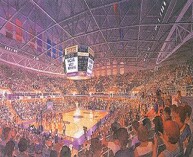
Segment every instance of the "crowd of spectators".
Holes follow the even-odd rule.
[[[6,105],[6,100],[1,102],[0,107],[1,120],[0,131],[0,156],[13,156],[20,157],[31,156],[29,157],[65,156],[61,154],[69,154],[80,157],[98,157],[102,156],[117,157],[123,157],[127,156],[142,157],[150,156],[157,157],[173,157],[190,156],[193,142],[192,134],[193,128],[191,119],[192,115],[192,107],[183,100],[180,91],[173,101],[169,91],[171,87],[178,89],[192,85],[192,80],[193,68],[187,65],[175,66],[167,66],[152,70],[140,71],[136,73],[112,76],[95,77],[89,80],[74,81],[47,75],[39,74],[14,67],[6,65],[0,65],[0,87],[9,89],[12,93],[23,92],[33,92],[38,91],[43,92],[60,92],[65,95],[60,98],[49,98],[53,103],[53,110],[56,112],[67,112],[76,108],[98,110],[105,110],[109,111],[109,115],[103,124],[98,125],[96,130],[92,132],[92,135],[85,138],[85,142],[80,147],[78,151],[72,148],[61,139],[56,141],[54,136],[48,137],[44,134],[35,134],[30,131],[13,124],[12,121],[14,120],[10,107],[14,110],[21,120],[29,120],[34,119],[39,112],[47,107],[47,100],[42,98],[25,100],[12,100],[10,106]],[[127,93],[131,91],[133,87],[137,87],[142,85],[141,92],[142,94],[134,99],[121,99],[100,97],[86,96],[66,96],[74,93],[78,94],[103,93]]]
[[[6,121],[11,121],[13,117],[13,116],[8,107],[9,106],[7,106],[5,101],[1,101],[0,104],[0,119],[2,119]]]
[[[41,93],[61,93],[65,95],[72,94],[80,94],[103,93],[122,93],[127,94],[135,87],[143,86],[142,90],[151,91],[157,87],[160,87],[166,91],[172,89],[182,90],[183,87],[187,90],[187,94],[191,95],[193,92],[193,90],[189,89],[193,83],[192,79],[193,73],[193,66],[188,64],[180,65],[165,66],[157,68],[158,69],[140,71],[133,73],[126,74],[120,75],[120,74],[113,76],[104,76],[94,77],[88,80],[79,80],[75,81],[71,80],[68,80],[63,77],[58,77],[39,73],[4,64],[0,64],[0,88],[4,88],[8,89],[12,93],[40,92]]]

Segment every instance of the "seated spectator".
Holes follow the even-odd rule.
[[[134,152],[135,153],[135,157],[138,157],[150,155],[151,157],[153,146],[152,142],[149,142],[148,139],[148,131],[146,127],[142,125],[140,125],[137,132],[137,135],[140,142],[140,145],[137,147],[136,148]]]
[[[181,152],[179,144],[180,132],[180,130],[178,124],[176,122],[169,120],[164,123],[164,130],[163,134],[160,134],[160,136],[163,140],[165,145],[166,145],[166,149],[159,154],[157,154],[158,150],[158,139],[157,134],[154,138],[153,156],[154,157],[182,157],[183,153],[184,152]]]
[[[126,156],[130,157],[134,157],[134,151],[132,147],[129,148],[127,147],[129,135],[128,134],[127,129],[123,128],[119,128],[116,132],[117,136],[118,141],[119,139],[121,149],[115,154],[115,157],[128,157]]]

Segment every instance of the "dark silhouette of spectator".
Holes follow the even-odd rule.
[[[4,156],[7,157],[12,157],[13,151],[14,151],[15,143],[14,142],[10,140],[10,141],[7,142],[4,150]]]
[[[172,119],[171,116],[171,111],[170,107],[166,106],[163,111],[163,117],[162,115],[163,119],[162,117],[163,121],[171,120]]]
[[[57,151],[55,150],[51,150],[50,155],[50,157],[58,157]]]
[[[155,126],[155,133],[160,134],[158,133],[163,133],[163,125],[162,118],[160,116],[156,116],[153,120],[153,122]]]
[[[60,152],[60,157],[71,157],[71,151],[69,147],[67,146],[63,146]]]
[[[146,119],[145,117],[143,121],[142,122],[143,126],[145,126],[149,132],[151,129],[151,123],[150,119],[146,117]]]
[[[19,141],[18,146],[19,151],[17,155],[17,157],[27,157],[28,156],[26,151],[28,147],[28,143],[27,139],[23,138],[22,137]]]

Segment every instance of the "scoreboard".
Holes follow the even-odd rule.
[[[65,49],[64,54],[64,58],[63,62],[64,66],[64,70],[68,78],[73,79],[87,79],[91,77],[93,69],[94,63],[94,52],[90,47],[83,45],[74,45],[76,46],[69,47]]]

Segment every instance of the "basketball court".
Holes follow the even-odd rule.
[[[52,129],[52,133],[56,128],[58,131],[59,136],[62,136],[65,137],[63,138],[72,142],[76,142],[76,144],[80,143],[79,144],[83,142],[85,138],[84,133],[83,127],[87,127],[87,134],[89,137],[92,133],[100,123],[104,121],[105,118],[108,114],[108,112],[99,110],[94,110],[96,111],[90,110],[82,110],[77,108],[76,110],[65,113],[62,114],[63,121],[65,122],[66,127],[65,136],[63,136],[63,122],[57,122],[51,121],[51,123],[49,122],[43,121],[42,124],[45,132],[50,132]],[[38,125],[34,123],[35,127],[36,126]]]

